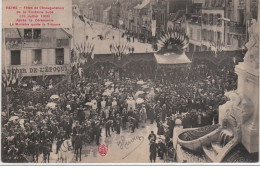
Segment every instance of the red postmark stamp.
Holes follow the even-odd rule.
[[[101,156],[105,156],[107,154],[108,150],[108,145],[102,144],[103,145],[99,145],[98,148],[99,153]]]

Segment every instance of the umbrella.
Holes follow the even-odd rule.
[[[57,95],[53,95],[49,98],[52,99],[59,99],[59,96]]]
[[[137,100],[136,98],[136,103],[139,104],[145,103],[144,102],[144,100],[140,98],[138,98]]]
[[[137,91],[135,95],[136,96],[141,95],[139,94],[144,94],[144,91]]]
[[[146,83],[147,82],[145,82],[141,80],[136,82],[138,83],[136,84],[142,85]]]
[[[105,82],[105,86],[108,86],[112,84],[114,82],[107,81],[109,82]]]
[[[84,104],[88,106],[93,106],[93,103],[89,102],[88,102]]]
[[[10,121],[14,121],[20,118],[17,116],[13,116],[8,120]]]
[[[22,126],[23,123],[24,125],[25,119],[21,119],[19,122]]]
[[[11,137],[7,137],[8,142],[9,141],[12,141],[14,138],[14,136],[9,136]]]
[[[165,140],[165,136],[161,135],[160,136],[159,134],[158,139]]]
[[[28,109],[34,109],[34,107],[32,106],[28,106]]]
[[[147,85],[143,85],[142,88],[149,88],[149,86]]]
[[[46,105],[46,109],[47,108],[55,109],[56,107],[56,103],[50,102]]]
[[[103,94],[103,96],[111,96],[111,93],[107,91],[106,90]]]

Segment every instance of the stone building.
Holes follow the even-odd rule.
[[[27,28],[23,29],[3,29],[2,56],[2,69],[12,69],[19,70],[22,74],[23,77],[27,76],[60,75],[65,75],[68,73],[71,55],[71,36],[66,30],[62,29],[38,29]]]

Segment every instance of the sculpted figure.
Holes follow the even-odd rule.
[[[248,43],[247,42],[245,46],[249,49],[248,50],[245,56],[244,60],[250,64],[255,68],[259,68],[259,36],[258,29],[259,31],[258,23],[254,18],[251,23],[251,25],[248,29],[249,35],[250,37]]]

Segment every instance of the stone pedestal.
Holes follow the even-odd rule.
[[[245,104],[243,109],[249,109],[247,110],[242,110],[250,112],[250,114],[241,117],[241,129],[242,137],[241,141],[242,143],[248,151],[250,153],[258,152],[259,148],[259,79],[258,68],[252,68],[247,62],[243,62],[241,63],[240,64],[236,66],[235,70],[238,76],[238,85],[237,92],[241,98],[242,98],[246,99],[249,104]],[[251,109],[253,110],[248,110]]]
[[[245,46],[249,49],[245,55],[244,60],[245,61],[240,63],[235,67],[235,71],[238,76],[238,86],[237,90],[226,93],[226,95],[231,100],[227,102],[219,107],[219,121],[222,126],[224,122],[233,122],[233,127],[232,131],[238,136],[239,142],[241,142],[250,154],[251,153],[259,152],[259,37],[258,22],[253,18],[251,25],[248,29],[249,36],[250,36],[248,43],[247,42]],[[230,126],[226,128],[231,128]]]

